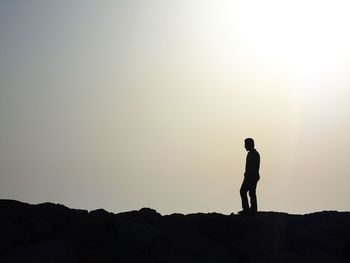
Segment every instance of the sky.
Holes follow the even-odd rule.
[[[246,155],[244,138],[252,137],[261,156],[260,179],[257,190],[259,210],[304,213],[326,210],[350,211],[350,138],[350,32],[350,5],[348,1],[332,0],[252,1],[189,0],[169,1],[160,0],[110,1],[39,1],[1,0],[0,5],[0,198],[33,203],[51,202],[89,210],[100,208],[113,212],[120,212],[150,207],[163,214],[204,212],[235,213],[241,209],[239,190],[243,177]]]

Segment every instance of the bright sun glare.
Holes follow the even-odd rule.
[[[277,63],[288,67],[296,75],[301,78],[308,77],[334,71],[341,69],[350,57],[350,35],[348,31],[350,23],[350,17],[346,11],[349,10],[350,2],[346,1],[333,1],[303,0],[285,1],[272,0],[268,1],[240,1],[238,14],[239,28],[243,40],[249,47],[251,52],[259,59],[269,64]]]

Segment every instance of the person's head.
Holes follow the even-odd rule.
[[[245,148],[248,152],[249,151],[253,150],[255,146],[254,144],[254,140],[251,138],[247,138],[244,140],[245,144]]]

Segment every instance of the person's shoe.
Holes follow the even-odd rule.
[[[252,209],[249,213],[249,215],[256,215],[257,213],[257,211],[252,211]]]
[[[250,211],[248,210],[242,210],[237,213],[240,215],[249,215],[250,213]]]

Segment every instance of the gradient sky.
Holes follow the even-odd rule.
[[[0,197],[35,203],[47,202],[61,203],[70,207],[90,209],[102,208],[115,212],[151,207],[162,213],[218,212],[227,214],[241,210],[239,190],[243,177],[246,153],[243,141],[245,137],[253,137],[261,157],[261,178],[257,191],[260,210],[284,211],[291,213],[305,213],[322,210],[350,210],[350,48],[350,4],[346,1],[331,0],[253,1],[165,0],[133,1],[4,1],[0,2]]]

